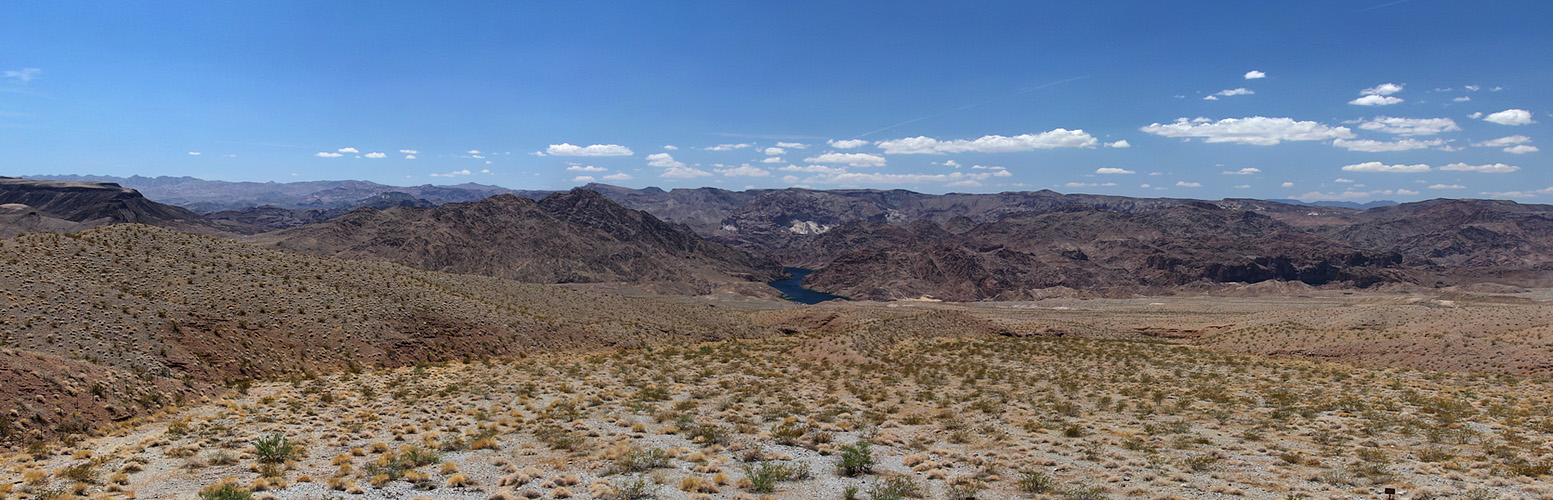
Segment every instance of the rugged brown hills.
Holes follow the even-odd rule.
[[[1361,287],[1380,282],[1406,280],[1396,269],[1402,260],[1399,254],[1362,249],[1304,233],[1294,227],[1257,212],[1225,209],[1215,204],[1200,202],[1144,212],[1118,212],[1078,206],[1012,215],[953,234],[932,222],[920,221],[905,227],[855,223],[826,233],[801,248],[817,262],[830,261],[806,279],[806,284],[823,291],[860,298],[890,299],[926,296],[948,300],[1018,299],[1031,297],[1039,289],[1059,287],[1120,294],[1159,292],[1196,282],[1297,281],[1312,285],[1335,283]]]
[[[333,208],[294,209],[271,205],[234,210],[225,210],[204,214],[204,218],[220,229],[234,233],[248,235],[295,227],[310,223],[331,220],[360,208],[370,208],[381,210],[397,207],[429,208],[437,206],[436,203],[401,192],[386,192],[360,200],[348,206]]]
[[[0,205],[13,205],[6,209],[10,214],[38,215],[30,221],[15,221],[21,224],[36,224],[40,228],[59,225],[41,219],[56,219],[77,223],[85,227],[104,224],[129,222],[178,227],[184,230],[209,230],[202,217],[185,209],[148,200],[138,192],[112,183],[54,181],[0,177]]]
[[[11,428],[1,434],[17,439],[145,413],[232,380],[345,369],[362,365],[403,365],[429,361],[523,355],[538,349],[649,345],[764,335],[768,329],[714,307],[646,297],[624,297],[487,277],[427,272],[392,263],[312,257],[144,225],[117,224],[72,234],[36,233],[0,241],[0,381],[0,415],[10,415]]]
[[[499,195],[476,202],[447,204],[434,208],[395,207],[387,210],[359,209],[337,219],[265,235],[255,240],[284,250],[350,258],[391,260],[424,269],[466,274],[476,274],[541,283],[585,283],[596,282],[673,283],[679,293],[708,294],[720,284],[770,281],[786,274],[774,259],[703,240],[689,231],[666,223],[644,212],[625,209],[595,192],[582,189],[551,195],[537,202],[511,195]]]

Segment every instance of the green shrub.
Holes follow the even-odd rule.
[[[256,456],[260,463],[283,463],[299,453],[300,449],[296,443],[290,441],[284,434],[276,433],[255,440],[253,444]]]
[[[901,500],[905,498],[921,498],[923,494],[923,487],[910,476],[902,475],[891,475],[875,482],[870,489],[869,494],[870,500]]]
[[[223,483],[207,487],[200,492],[199,497],[203,500],[249,500],[252,495],[251,491],[240,486],[230,483]]]
[[[762,462],[753,466],[745,466],[744,471],[750,482],[752,491],[763,493],[775,492],[775,486],[777,482],[810,478],[810,471],[807,464],[792,465],[773,462]]]
[[[637,473],[670,466],[667,451],[657,448],[648,449],[633,449],[617,460],[608,470],[608,474]]]
[[[1021,473],[1017,481],[1019,489],[1028,493],[1039,494],[1049,493],[1055,490],[1057,483],[1055,479],[1041,471],[1028,470]]]
[[[860,440],[851,445],[844,445],[840,447],[840,461],[837,468],[843,476],[854,477],[863,474],[871,473],[875,463],[870,444],[867,440]]]

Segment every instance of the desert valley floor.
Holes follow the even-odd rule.
[[[489,359],[311,374],[239,385],[225,395],[110,426],[95,436],[36,443],[0,461],[0,495],[9,498],[196,498],[253,491],[254,498],[316,499],[659,498],[1379,498],[1391,487],[1403,498],[1553,499],[1553,354],[1553,293],[1355,292],[1306,290],[1196,296],[955,304],[916,301],[833,303],[803,306],[756,300],[660,299],[733,310],[757,325],[781,325],[774,336],[707,342],[665,342],[647,348],[555,350]]]

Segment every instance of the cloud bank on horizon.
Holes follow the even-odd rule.
[[[863,7],[804,2],[775,6],[729,4],[716,7],[718,23],[690,25],[688,5],[513,5],[424,8],[397,6],[323,20],[297,20],[304,4],[202,6],[184,11],[105,5],[103,14],[123,21],[103,30],[63,21],[59,5],[22,5],[0,22],[0,42],[13,49],[0,64],[0,151],[16,172],[181,175],[234,180],[357,178],[388,183],[479,182],[523,189],[557,189],[592,182],[669,187],[905,188],[929,192],[1051,189],[1136,196],[1301,198],[1307,200],[1419,199],[1439,195],[1553,201],[1553,166],[1541,151],[1553,77],[1533,62],[1553,59],[1553,35],[1532,20],[1553,17],[1553,5],[1521,5],[1511,17],[1480,6],[1417,2],[1262,5],[1225,1],[1186,6],[1138,5],[1123,14],[1091,4],[1043,8],[1019,2],[994,2],[931,15],[882,17]],[[1245,40],[1285,40],[1315,32],[1328,41],[1299,45]]]

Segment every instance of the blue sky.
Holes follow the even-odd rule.
[[[971,192],[1045,189],[1137,196],[1416,200],[1439,197],[1491,197],[1548,203],[1553,197],[1548,128],[1553,110],[1553,2],[1351,1],[1289,2],[571,2],[403,3],[245,2],[161,6],[103,2],[22,2],[6,5],[0,31],[0,173],[29,174],[185,175],[226,180],[361,179],[400,185],[475,182],[521,189],[557,189],[594,181],[637,187],[856,187]]]

